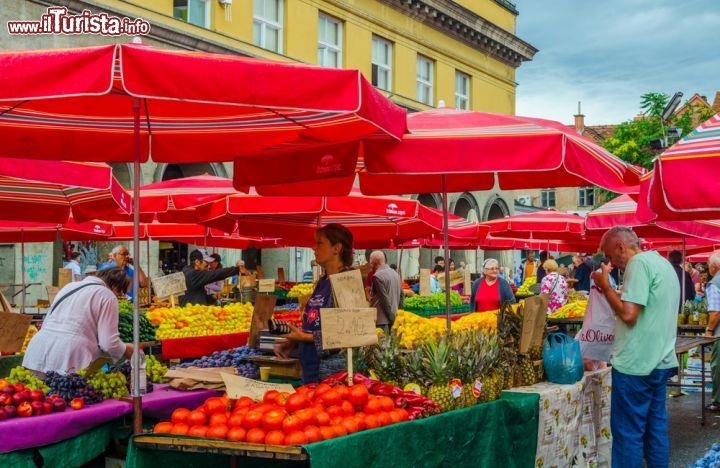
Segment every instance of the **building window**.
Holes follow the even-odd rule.
[[[594,195],[595,195],[595,191],[594,187],[582,187],[578,189],[578,206],[583,207],[590,206],[594,206],[595,202]]]
[[[338,68],[342,67],[342,21],[322,13],[319,15],[318,46],[318,64],[325,67]]]
[[[201,27],[208,28],[210,27],[210,0],[173,0],[173,16],[184,21]]]
[[[432,106],[434,101],[433,89],[434,73],[434,62],[430,59],[421,55],[417,55],[417,68],[416,72],[417,78],[417,100],[422,103]]]
[[[462,72],[456,71],[455,78],[455,109],[468,110],[470,109],[470,76]]]
[[[556,191],[553,189],[541,190],[541,206],[544,208],[556,208]]]
[[[258,46],[282,54],[283,11],[283,0],[254,0],[253,23],[253,43]]]
[[[388,91],[392,91],[392,60],[393,44],[385,39],[373,35],[372,40],[372,84],[381,89]]]

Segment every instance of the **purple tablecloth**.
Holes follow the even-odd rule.
[[[47,415],[24,418],[16,418],[8,420],[0,421],[0,453],[10,452],[35,447],[48,445],[74,437],[92,428],[132,412],[132,404],[116,400],[107,400],[100,403],[87,406],[81,410],[66,409],[63,413],[52,413]]]
[[[214,396],[219,396],[221,392],[210,390],[181,391],[170,388],[169,385],[161,385],[155,384],[153,392],[143,396],[143,415],[153,417],[159,419],[169,419],[174,410],[181,407],[193,409],[199,406],[207,399]]]

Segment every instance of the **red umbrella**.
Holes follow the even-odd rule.
[[[643,221],[664,220],[670,221],[681,220],[714,219],[720,218],[720,193],[717,188],[720,177],[720,114],[716,114],[672,146],[655,159],[653,172],[644,178],[641,188],[638,215]]]
[[[5,158],[0,158],[0,210],[2,219],[35,222],[66,223],[70,218],[71,212],[75,221],[86,221],[115,212],[129,213],[131,199],[113,176],[109,165],[98,163],[84,163],[61,161],[45,161]]]
[[[33,222],[11,221],[0,221],[0,242],[5,243],[44,242],[54,242],[59,234],[64,240],[108,240],[114,230],[111,224],[97,221],[80,223],[74,222],[72,219],[63,224]]]
[[[525,213],[480,223],[489,228],[490,235],[496,238],[502,237],[535,239],[580,240],[585,235],[585,219],[579,215],[550,210],[529,213]]]

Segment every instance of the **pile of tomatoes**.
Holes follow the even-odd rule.
[[[153,432],[202,437],[271,445],[299,445],[331,439],[364,430],[388,425],[408,420],[410,415],[406,409],[396,407],[393,399],[387,396],[370,395],[366,386],[358,384],[352,386],[338,385],[332,386],[324,383],[313,387],[306,386],[298,388],[293,394],[271,390],[265,393],[262,401],[256,402],[246,396],[233,401],[226,396],[209,398],[204,404],[193,410],[182,408],[174,410],[170,422],[159,422]]]

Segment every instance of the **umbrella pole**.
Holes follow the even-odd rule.
[[[25,268],[25,254],[24,233],[24,229],[21,229],[21,276],[22,274],[21,283],[22,283],[21,288],[21,313],[25,312],[26,303]]]
[[[685,291],[686,285],[685,262],[686,250],[686,239],[683,235],[682,242],[682,265],[681,263],[682,275],[681,273],[682,283],[681,298],[684,298]],[[684,304],[684,300],[682,300],[680,309],[682,312],[682,307]]]
[[[133,432],[137,434],[142,433],[142,396],[140,386],[140,357],[139,334],[139,274],[134,274],[132,279],[133,297],[133,347],[134,351],[132,356],[133,378],[132,398],[133,402]],[[140,252],[139,237],[139,203],[140,197],[139,193],[140,177],[140,102],[139,98],[133,98],[134,133],[133,190],[133,251],[136,256]]]
[[[403,253],[404,249],[401,248],[400,251],[398,263],[398,272],[400,276],[400,277],[402,281],[402,271],[403,269],[402,265]]]
[[[451,330],[451,316],[450,299],[451,295],[450,286],[449,261],[449,247],[448,228],[449,224],[448,207],[446,180],[446,175],[442,174],[442,186],[443,222],[443,239],[445,270],[446,315],[448,332]]]
[[[149,236],[147,236],[146,241],[146,247],[147,265],[146,276],[148,280],[148,289],[150,302],[152,300],[152,296],[150,292],[151,290],[151,264],[150,249],[149,240],[150,242]]]

